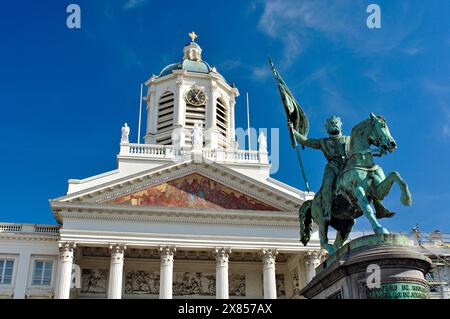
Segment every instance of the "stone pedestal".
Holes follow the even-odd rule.
[[[374,235],[358,238],[348,243],[316,268],[316,275],[310,283],[300,291],[300,294],[309,299],[427,299],[428,283],[424,278],[431,266],[431,261],[425,256],[417,251],[410,240],[406,236],[393,234]]]

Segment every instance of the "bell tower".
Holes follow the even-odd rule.
[[[145,83],[148,89],[146,97],[147,107],[147,129],[145,137],[145,144],[171,145],[181,148],[191,148],[194,127],[200,128],[203,142],[203,148],[210,149],[236,149],[235,126],[235,98],[240,95],[238,89],[232,85],[228,84],[223,76],[217,70],[202,59],[202,50],[196,41],[197,36],[194,31],[189,34],[191,41],[183,47],[182,61],[168,65],[162,69],[158,76],[154,75]]]

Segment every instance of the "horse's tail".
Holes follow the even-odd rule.
[[[312,230],[312,212],[311,214],[312,206],[312,200],[305,201],[299,210],[300,233],[300,241],[306,246],[310,239]]]

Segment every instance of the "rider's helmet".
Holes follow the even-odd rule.
[[[331,136],[337,136],[341,135],[342,122],[340,118],[341,117],[332,116],[326,120],[325,127],[327,131],[327,133]]]

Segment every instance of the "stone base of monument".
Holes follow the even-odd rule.
[[[345,245],[316,268],[316,275],[310,283],[300,291],[300,294],[309,299],[426,299],[428,295],[428,284],[424,277],[431,267],[431,261],[415,249],[410,239],[405,236],[396,234],[388,234],[384,235],[371,235],[358,238]]]

